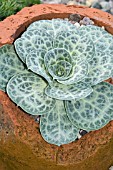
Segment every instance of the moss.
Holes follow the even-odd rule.
[[[14,14],[21,10],[23,8],[27,6],[32,6],[34,4],[39,4],[40,2],[40,0],[4,0],[0,2],[0,20],[2,20],[9,16]]]

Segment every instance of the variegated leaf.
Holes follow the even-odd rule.
[[[76,139],[79,132],[79,130],[74,126],[72,124],[68,118],[66,113],[65,110],[63,101],[56,100],[55,108],[49,112],[49,113],[42,116],[41,115],[40,124],[40,128],[41,134],[45,141],[50,142],[48,143],[54,144],[60,146],[60,145],[69,143],[75,140]]]
[[[41,49],[37,49],[39,50],[32,51],[29,53],[26,59],[26,62],[28,69],[32,70],[33,72],[40,75],[45,78],[48,82],[50,85],[52,81],[52,79],[50,75],[49,75],[46,69],[44,62],[44,57],[46,53],[46,51]]]
[[[40,20],[33,23],[27,28],[27,32],[29,30],[33,30],[44,29],[45,31],[46,32],[50,34],[54,39],[54,37],[58,32],[62,30],[63,31],[68,31],[66,30],[71,31],[69,30],[73,31],[72,30],[77,32],[76,28],[73,24],[68,22],[68,21],[61,19],[54,19],[50,20]]]
[[[76,83],[80,81],[82,81],[82,78],[83,80],[85,76],[86,78],[89,71],[88,68],[88,64],[86,60],[84,59],[80,59],[82,60],[77,59],[73,66],[73,68],[69,78],[66,80],[58,80],[60,79],[56,80],[60,83],[65,84],[63,85],[68,85]]]
[[[90,85],[95,85],[111,77],[112,77],[113,73],[113,56],[109,54],[104,53],[106,52],[101,53],[103,52],[100,52],[96,53],[94,58],[90,61],[89,61],[88,65],[89,71],[87,75],[84,79],[83,82],[84,82]]]
[[[4,91],[6,91],[6,86],[9,80],[12,76],[17,74],[23,71],[25,70],[23,69],[25,69],[23,64],[18,57],[15,52],[13,45],[10,45],[9,44],[2,46],[0,49],[0,89]]]
[[[92,58],[93,58],[95,52],[95,48],[92,40],[87,36],[80,36],[82,35],[75,31],[62,31],[58,32],[54,41],[54,47],[57,48],[63,48],[67,50],[72,57],[74,63],[76,60],[77,59],[82,58],[88,61],[89,60]]]
[[[104,126],[112,119],[113,115],[113,85],[110,84],[106,82],[103,82],[93,87],[93,91],[90,95],[83,99],[78,100],[66,101],[65,104],[67,114],[71,122],[77,127],[88,131],[95,130],[102,128]]]
[[[45,90],[46,95],[47,95],[53,98],[61,100],[72,100],[77,99],[84,98],[90,94],[91,92],[92,94],[93,89],[89,86],[86,84],[82,82],[80,82],[73,84],[69,85],[65,85],[58,83],[53,83],[53,85],[51,86],[47,86]]]
[[[54,78],[52,79],[63,80],[68,79],[68,77],[69,77],[73,67],[72,62],[72,60],[70,55],[65,49],[59,48],[55,48],[57,49],[53,49],[48,52],[44,57],[44,63],[51,76]]]
[[[44,90],[47,85],[43,79],[37,75],[33,73],[29,72],[27,73],[22,73],[15,76],[10,79],[7,86],[7,92],[10,98],[19,106],[25,111],[33,115],[40,115],[48,113],[51,109],[53,109],[55,104],[55,100],[49,97],[44,94]]]
[[[89,25],[87,26],[83,26],[79,28],[79,34],[82,36],[87,36],[85,37],[89,36],[92,41],[94,42],[95,46],[95,51],[98,52],[105,52],[106,54],[109,53],[112,55],[113,55],[113,36],[102,28],[94,25]]]
[[[51,35],[46,32],[42,29],[43,30],[29,30],[23,33],[20,39],[19,37],[14,43],[16,50],[17,53],[23,62],[26,63],[26,58],[28,54],[32,51],[35,51],[39,49],[45,50],[47,51],[53,48],[53,39]]]

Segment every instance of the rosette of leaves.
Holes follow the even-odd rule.
[[[32,23],[22,35],[14,43],[14,45],[5,45],[0,48],[0,86],[1,90],[6,91],[10,98],[20,107],[26,112],[33,115],[41,115],[40,122],[40,131],[43,137],[48,142],[60,146],[60,145],[70,143],[76,139],[80,129],[90,131],[99,129],[106,125],[113,117],[113,85],[103,81],[107,79],[113,75],[113,36],[100,27],[92,25],[83,26],[78,29],[72,24],[67,21],[60,19],[53,19],[51,20],[42,20]]]

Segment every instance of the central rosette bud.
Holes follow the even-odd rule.
[[[60,80],[64,80],[68,79],[71,73],[73,68],[72,61],[70,54],[64,49],[60,48],[56,49],[53,49],[51,50],[45,55],[44,60],[46,67],[49,73],[53,78],[54,79]]]

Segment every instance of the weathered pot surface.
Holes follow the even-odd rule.
[[[0,91],[0,170],[11,170],[15,169],[20,170],[45,170],[45,168],[48,170],[97,170],[107,170],[113,163],[113,156],[112,152],[113,148],[113,121],[101,129],[87,134],[80,139],[76,141],[69,144],[58,147],[47,143],[43,140],[40,134],[38,124],[34,121],[32,117],[25,113],[12,102],[10,100],[4,92]],[[79,14],[82,16],[87,16],[91,18],[97,25],[101,26],[105,26],[106,30],[113,34],[113,16],[109,14],[102,11],[96,9],[79,6],[52,5],[42,5],[35,5],[32,7],[27,7],[23,9],[15,15],[8,17],[4,21],[0,22],[0,46],[7,43],[12,44],[17,37],[25,30],[28,25],[34,21],[42,19],[63,18],[69,17],[70,14],[74,13]]]

